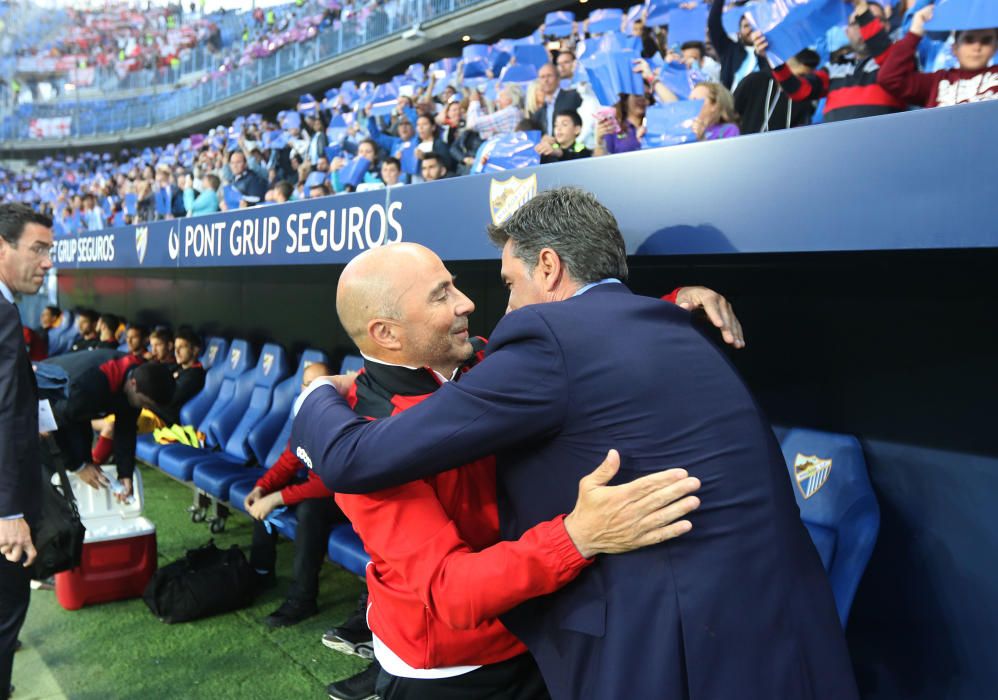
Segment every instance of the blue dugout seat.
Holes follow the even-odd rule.
[[[223,362],[216,362],[217,358],[225,357],[228,345],[224,339],[214,337],[207,340],[206,349],[199,359],[206,371],[204,385],[199,393],[190,399],[181,409],[180,416],[182,425],[198,426],[216,399],[223,379],[224,366]],[[138,438],[136,446],[136,456],[141,460],[153,466],[157,466],[160,452],[166,446],[156,442],[152,435],[143,435]]]
[[[351,525],[347,524],[335,527],[331,533],[328,544],[328,555],[330,560],[342,566],[349,571],[361,577],[365,576],[366,567],[370,559],[363,547],[362,543]]]
[[[291,409],[301,390],[302,378],[305,370],[308,366],[317,362],[328,364],[328,356],[320,351],[312,349],[303,351],[296,373],[284,381],[275,388],[273,401],[270,410],[250,432],[249,439],[250,447],[261,465],[268,467],[276,462],[289,442],[293,419]],[[263,470],[256,470],[251,474],[247,474],[245,470],[229,470],[234,472],[236,478],[230,482],[227,499],[231,505],[242,511],[244,498],[252,489]],[[220,475],[223,473],[223,469],[221,465],[212,468]],[[195,484],[198,484],[197,469],[195,475]]]
[[[339,373],[344,374],[351,371],[358,371],[363,368],[364,364],[363,356],[357,355],[346,355],[342,361]]]
[[[206,447],[213,448],[225,445],[249,404],[254,386],[255,369],[251,369],[255,363],[256,357],[246,340],[233,340],[222,370],[222,377],[216,398],[198,428],[206,437]],[[194,448],[184,445],[167,445],[160,451],[158,459],[160,468],[168,474],[182,481],[191,481],[194,465],[206,455],[206,450]],[[180,414],[183,420],[185,410],[190,408],[191,401]]]
[[[233,481],[246,475],[248,463],[254,460],[262,465],[280,426],[274,424],[266,434],[258,435],[258,440],[251,440],[251,435],[264,429],[260,425],[271,411],[276,387],[289,377],[284,349],[275,344],[266,344],[261,351],[260,358],[252,375],[253,383],[249,403],[238,424],[229,437],[222,452],[205,455],[196,461],[192,475],[195,486],[210,495],[222,501],[228,500],[228,491]],[[286,403],[281,407],[283,413],[287,413],[291,405]]]
[[[62,320],[59,326],[48,329],[48,354],[50,357],[62,354],[69,350],[76,333],[75,318],[71,311],[62,311]]]
[[[871,555],[879,530],[879,509],[869,477],[861,446],[855,437],[793,427],[782,435],[781,448],[787,464],[802,520],[809,532],[828,574],[841,622],[845,626],[855,593]]]

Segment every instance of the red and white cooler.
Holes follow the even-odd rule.
[[[137,469],[133,478],[133,496],[128,504],[119,504],[109,489],[94,490],[71,473],[69,478],[86,532],[80,565],[72,570],[55,574],[55,589],[57,600],[66,610],[74,610],[90,604],[140,597],[157,567],[157,549],[155,525],[143,516],[143,493],[141,476]],[[115,479],[116,469],[112,466],[105,466],[104,470],[109,479]]]

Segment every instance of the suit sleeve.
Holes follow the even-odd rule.
[[[927,106],[933,88],[937,80],[935,75],[919,72],[915,56],[921,37],[915,34],[909,33],[893,45],[883,60],[877,78],[879,86],[899,99],[914,105]]]
[[[16,422],[18,409],[17,402],[17,384],[20,380],[20,373],[17,367],[19,346],[24,345],[19,316],[15,307],[4,300],[0,298],[0,517],[22,513],[23,505],[20,497],[21,477],[16,451],[15,435],[18,429]]]
[[[424,479],[366,496],[337,495],[336,502],[354,525],[366,547],[396,572],[434,615],[452,629],[470,630],[532,598],[554,592],[571,581],[592,561],[583,558],[567,534],[563,516],[538,524],[523,534],[519,540],[501,542],[477,552],[463,541],[456,525],[445,512],[433,488]],[[406,522],[404,529],[395,526],[400,522]]]
[[[329,489],[338,493],[366,493],[400,485],[450,469],[553,433],[560,427],[569,398],[563,352],[544,321],[531,306],[506,315],[490,339],[488,356],[458,382],[447,383],[423,402],[393,417],[372,421],[357,416],[331,386],[321,386],[306,397],[294,421],[291,447],[303,449],[308,459],[302,460],[317,472]]]

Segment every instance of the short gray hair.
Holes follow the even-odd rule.
[[[626,280],[628,274],[625,244],[614,215],[590,193],[576,187],[562,187],[541,192],[517,210],[502,224],[488,226],[489,239],[500,249],[510,240],[514,241],[513,253],[532,271],[536,265],[541,250],[548,247],[557,253],[571,278],[577,283],[586,284],[609,278]]]

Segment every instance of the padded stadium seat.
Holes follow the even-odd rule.
[[[284,382],[275,389],[274,402],[270,413],[251,434],[250,439],[251,446],[255,454],[262,454],[256,443],[262,443],[272,426],[279,425],[276,435],[271,440],[269,450],[261,463],[269,467],[277,461],[289,442],[293,421],[291,409],[301,390],[302,379],[305,368],[314,363],[320,362],[329,365],[329,359],[323,351],[308,349],[303,352],[295,375]]]
[[[294,541],[297,533],[297,518],[294,507],[283,512],[270,516],[271,522],[283,536],[290,540]]]
[[[255,361],[255,355],[245,340],[233,340],[225,363],[220,366],[222,374],[215,399],[203,420],[198,425],[198,429],[206,435],[207,447],[219,447],[227,441],[249,403],[254,384],[255,369],[248,369]],[[168,474],[183,481],[191,481],[194,465],[206,456],[206,451],[183,445],[168,445],[161,450],[158,457],[159,467]],[[194,398],[181,410],[181,419],[186,422],[188,418],[185,414],[198,397]]]
[[[67,352],[70,348],[76,332],[74,314],[69,311],[63,311],[60,325],[48,330],[48,340],[49,356],[55,356]]]
[[[227,350],[227,343],[223,338],[215,337],[209,337],[205,339],[205,346],[199,359],[205,370],[211,369],[215,365],[215,361],[219,358],[224,356]]]
[[[202,358],[202,363],[206,369],[205,380],[202,390],[183,406],[180,413],[181,423],[185,425],[199,426],[217,399],[226,370],[226,363],[215,361],[220,357],[225,357],[228,350],[226,340],[216,338],[211,341],[208,352]],[[205,364],[205,358],[211,364]]]
[[[872,553],[879,529],[879,509],[868,474],[861,446],[855,437],[797,428],[788,431],[782,438],[781,447],[786,460],[803,521],[809,532],[828,574],[841,622],[845,626],[856,590]]]
[[[287,364],[283,348],[275,344],[267,344],[262,348],[259,361],[251,376],[253,383],[248,404],[242,413],[238,423],[229,436],[222,453],[205,455],[194,467],[193,478],[195,486],[218,499],[224,501],[228,499],[228,490],[232,483],[245,474],[245,466],[254,456],[258,462],[264,460],[276,434],[276,426],[265,445],[259,443],[261,454],[254,454],[249,443],[249,435],[270,410],[276,386],[288,376]],[[284,407],[286,413],[290,408]]]
[[[359,576],[365,576],[366,568],[370,559],[356,533],[351,525],[347,524],[335,527],[330,534],[328,545],[328,555],[330,560],[340,565]]]
[[[246,497],[252,490],[255,486],[256,480],[260,477],[247,475],[233,482],[229,490],[229,501],[230,505],[244,512],[243,503]]]
[[[153,466],[158,465],[158,456],[160,452],[165,445],[157,443],[153,438],[152,434],[138,435],[136,446],[136,457],[140,460]]]
[[[339,374],[344,374],[351,371],[358,371],[364,367],[364,360],[362,356],[358,355],[346,355],[342,361]]]

